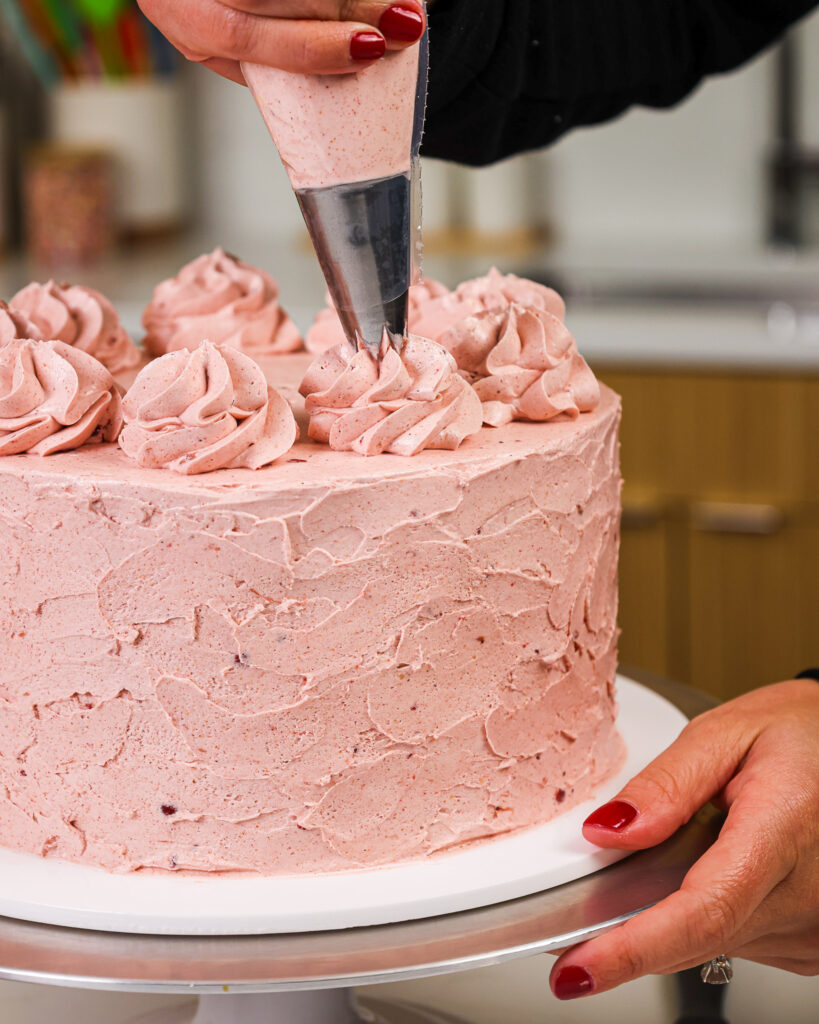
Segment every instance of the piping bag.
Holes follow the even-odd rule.
[[[378,360],[385,330],[392,346],[400,353],[407,330],[409,286],[420,276],[422,248],[420,148],[426,102],[428,70],[428,37],[426,33],[420,43],[402,51],[392,52],[363,71],[346,75],[308,76],[243,62],[242,70],[290,178],[333,301],[349,341],[357,348],[364,347]]]

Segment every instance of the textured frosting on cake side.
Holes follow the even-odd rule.
[[[621,762],[621,744],[615,728],[616,578],[620,498],[617,397],[604,387],[598,408],[572,421],[521,423],[483,430],[455,451],[425,451],[409,460],[381,454],[368,459],[302,440],[275,467],[187,476],[137,466],[113,444],[40,458],[23,455],[0,460],[0,504],[5,556],[0,562],[0,625],[5,641],[0,667],[0,844],[122,871],[141,869],[294,873],[339,870],[421,856],[544,821],[592,794]],[[268,380],[291,401],[304,425],[296,391],[310,357],[282,356],[268,362]]]

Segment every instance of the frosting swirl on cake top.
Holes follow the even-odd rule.
[[[96,359],[84,352],[62,342],[15,339],[0,348],[0,456],[27,452],[43,456],[80,447],[84,444],[116,440],[122,421],[119,391],[109,371]]]
[[[432,296],[419,304],[413,326],[415,333],[440,341],[443,334],[462,319],[485,311],[503,309],[514,303],[528,307],[545,310],[561,320],[565,317],[565,303],[559,294],[547,286],[510,274],[505,275],[493,267],[487,275],[464,282],[453,292]]]
[[[123,400],[125,426],[120,437],[120,447],[143,468],[165,468],[187,475],[236,468],[258,469],[275,461],[289,451],[299,436],[292,409],[283,397],[267,384],[263,371],[251,358],[228,346],[219,348],[205,340],[193,353],[183,349],[153,360],[139,374]]]
[[[480,313],[462,320],[445,333],[441,341],[473,385],[483,405],[484,423],[498,427],[515,419],[546,421],[562,415],[572,418],[597,407],[600,399],[600,387],[594,375],[578,351],[574,338],[561,320],[546,310],[512,303],[508,308]]]
[[[4,346],[16,339],[24,339],[43,340],[40,332],[23,311],[11,308],[4,302],[0,300],[0,346]]]
[[[184,266],[176,277],[165,280],[158,285],[143,315],[143,324],[147,333],[143,343],[150,354],[159,355],[178,350],[195,350],[205,338],[216,344],[233,347],[251,355],[264,355],[293,351],[302,348],[302,339],[295,324],[279,303],[279,288],[272,276],[217,248],[211,253],[203,255]]]
[[[35,326],[37,338],[58,340],[89,354],[98,360],[113,374],[137,365],[139,361],[139,353],[120,321],[118,314],[108,299],[99,292],[88,287],[59,284],[51,280],[45,283],[32,282],[11,298],[10,305],[15,314],[22,313]]]
[[[565,304],[561,296],[553,289],[545,285],[511,274],[503,274],[493,266],[487,275],[463,282],[456,290],[456,294],[461,301],[473,303],[487,310],[507,306],[513,303],[545,310],[562,320],[565,316]]]
[[[480,431],[482,420],[480,401],[472,388],[458,373],[454,359],[437,343],[410,334],[400,355],[392,349],[385,337],[379,362],[364,350],[356,351],[346,341],[316,359],[309,369],[301,386],[310,418],[309,437],[338,450],[373,456],[384,452],[407,456],[414,455],[425,449],[455,449],[468,437]]]

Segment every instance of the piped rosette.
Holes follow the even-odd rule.
[[[205,340],[193,353],[185,349],[167,354],[150,362],[139,374],[123,400],[124,428],[119,438],[122,450],[144,468],[166,468],[185,475],[199,474],[222,469],[258,469],[272,463],[289,451],[298,437],[298,428],[290,404],[274,389],[268,386],[263,372],[253,359],[228,346],[218,347]]]
[[[195,350],[204,337],[221,346],[229,346],[252,356],[263,356],[299,350],[302,346],[302,338],[295,324],[279,303],[279,286],[272,276],[217,248],[185,265],[176,276],[159,283],[143,315],[143,324],[147,332],[143,343],[153,357],[180,350]]]
[[[379,361],[364,350],[355,350],[346,341],[317,358],[308,370],[300,389],[310,416],[309,437],[339,451],[350,451],[369,456],[385,453],[412,456],[426,449],[456,449],[465,439],[479,431],[482,425],[481,404],[474,390],[459,374],[454,359],[437,343],[410,334],[400,356],[384,338]]]
[[[561,319],[546,310],[513,303],[505,309],[483,312],[460,321],[443,335],[441,343],[450,352],[482,402],[484,422],[492,426],[500,426],[515,420],[546,421],[562,416],[572,418],[596,408],[600,400],[600,387],[594,375],[579,352],[573,337]]]
[[[0,347],[4,347],[12,341],[18,339],[43,340],[41,333],[23,311],[10,308],[5,302],[0,301]]]
[[[463,319],[486,311],[506,309],[513,303],[527,307],[541,309],[561,320],[565,317],[565,302],[553,288],[510,274],[503,274],[494,267],[486,275],[463,282],[455,291],[431,296],[419,303],[414,319],[413,330],[420,335],[440,341],[445,333]]]
[[[57,340],[12,339],[0,348],[0,456],[28,453],[44,456],[75,449],[85,444],[116,441],[122,422],[120,394],[110,373],[98,360],[78,349]]]
[[[49,281],[45,283],[32,282],[10,299],[9,310],[11,317],[23,317],[29,322],[28,326],[21,325],[18,329],[27,331],[27,337],[58,340],[92,356],[114,374],[138,365],[140,358],[139,352],[121,323],[118,314],[108,299],[96,290],[82,286],[73,286]]]

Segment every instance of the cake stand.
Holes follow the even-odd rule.
[[[542,892],[494,905],[407,922],[342,930],[270,935],[209,936],[160,936],[88,931],[0,917],[0,978],[53,985],[133,992],[200,995],[198,1008],[182,1007],[143,1019],[145,1024],[317,1024],[350,1024],[356,1020],[379,1024],[457,1024],[452,1017],[418,1007],[349,998],[349,990],[357,986],[426,977],[498,964],[511,959],[559,950],[614,928],[677,890],[690,867],[715,840],[721,823],[719,815],[708,807],[663,845],[622,860],[598,872]],[[668,698],[688,717],[707,709],[714,702],[690,689],[643,676],[641,681]]]

